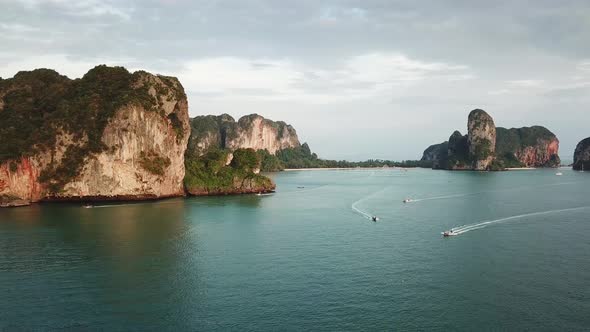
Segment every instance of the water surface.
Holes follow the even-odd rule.
[[[395,329],[428,330],[581,330],[590,328],[590,207],[589,194],[590,174],[563,170],[563,176],[555,176],[555,170],[544,170],[485,173],[387,169],[383,170],[305,171],[272,174],[280,190],[272,196],[243,196],[176,199],[145,203],[109,205],[86,209],[74,204],[38,205],[0,211],[0,329],[49,330],[55,329],[130,330],[374,330]],[[439,232],[463,225],[473,225],[456,237],[442,238]],[[408,205],[401,202],[407,196],[416,200]],[[381,219],[376,224],[368,219],[374,214]]]

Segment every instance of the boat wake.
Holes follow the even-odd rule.
[[[537,188],[565,185],[571,184],[575,184],[577,182],[561,182],[563,183],[558,183],[541,185],[525,187],[520,187],[504,189],[484,191],[467,193],[454,194],[439,196],[429,197],[423,198],[411,199],[410,202],[416,202],[425,201],[446,199],[462,197],[470,196],[488,193],[506,192],[515,191],[525,190]]]
[[[372,220],[373,216],[367,211],[361,209],[357,207],[357,205],[374,197],[382,193],[388,189],[390,187],[386,187],[363,198],[362,198],[355,202],[351,205],[351,209],[357,213],[370,220]]]
[[[418,202],[423,201],[436,200],[453,198],[462,197],[480,194],[480,192],[478,192],[474,193],[456,194],[440,196],[430,197],[424,198],[412,199],[408,202]]]
[[[149,203],[143,202],[139,202],[137,203],[119,204],[115,204],[99,205],[95,205],[90,207],[93,208],[95,209],[98,208],[113,208],[127,206],[140,205],[147,204]],[[155,202],[151,202],[152,204]]]
[[[590,208],[590,205],[581,207],[562,209],[551,210],[539,212],[523,214],[493,220],[483,221],[478,223],[451,228],[453,235],[459,235],[475,230],[484,228],[494,224],[504,223],[510,221],[524,218],[529,217],[567,212],[588,209]]]

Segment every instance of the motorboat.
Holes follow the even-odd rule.
[[[372,221],[376,222],[380,219],[376,216],[374,216],[370,219],[372,219]]]
[[[86,204],[82,206],[85,208],[91,208],[95,207],[91,204]]]
[[[561,172],[557,172],[556,174],[557,176],[561,176],[564,174]]]
[[[408,198],[407,198],[403,200],[403,203],[408,203],[412,202],[412,199]]]
[[[443,236],[444,237],[454,236],[458,234],[456,233],[451,229],[452,230],[445,231],[441,233]]]

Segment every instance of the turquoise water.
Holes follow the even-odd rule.
[[[280,192],[270,196],[245,196],[175,199],[156,202],[99,206],[89,210],[71,204],[41,205],[0,211],[0,329],[65,330],[307,330],[582,330],[590,328],[590,174],[563,170],[563,176],[555,176],[555,170],[543,170],[484,173],[419,170],[352,170],[344,171],[303,171],[274,174]],[[458,236],[443,239],[439,232],[463,225]],[[381,220],[375,224],[365,216],[377,215]],[[401,202],[407,196],[416,200],[407,204]]]

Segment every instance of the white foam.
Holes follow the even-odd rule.
[[[147,204],[145,203],[131,203],[129,204],[117,204],[101,205],[97,205],[90,207],[93,208],[112,208],[126,206],[136,205]]]
[[[534,186],[520,187],[504,189],[484,191],[467,193],[450,194],[448,195],[430,197],[413,199],[412,198],[411,202],[416,202],[434,200],[446,199],[462,197],[487,193],[504,192],[524,190],[538,188],[563,185],[571,184],[575,184],[577,182],[563,182],[559,183],[540,185]]]
[[[565,212],[581,210],[590,208],[590,205],[581,207],[562,209],[551,210],[524,214],[507,217],[493,220],[483,221],[478,223],[456,227],[452,228],[453,233],[457,235],[463,234],[467,232],[487,227],[494,224],[502,223],[507,222],[513,220],[520,219],[528,217],[544,215]]]
[[[365,197],[358,200],[351,205],[351,209],[356,212],[365,217],[368,219],[372,219],[372,215],[366,211],[362,210],[357,207],[358,204],[370,199],[375,196],[380,194],[386,190],[390,187],[386,187]]]

